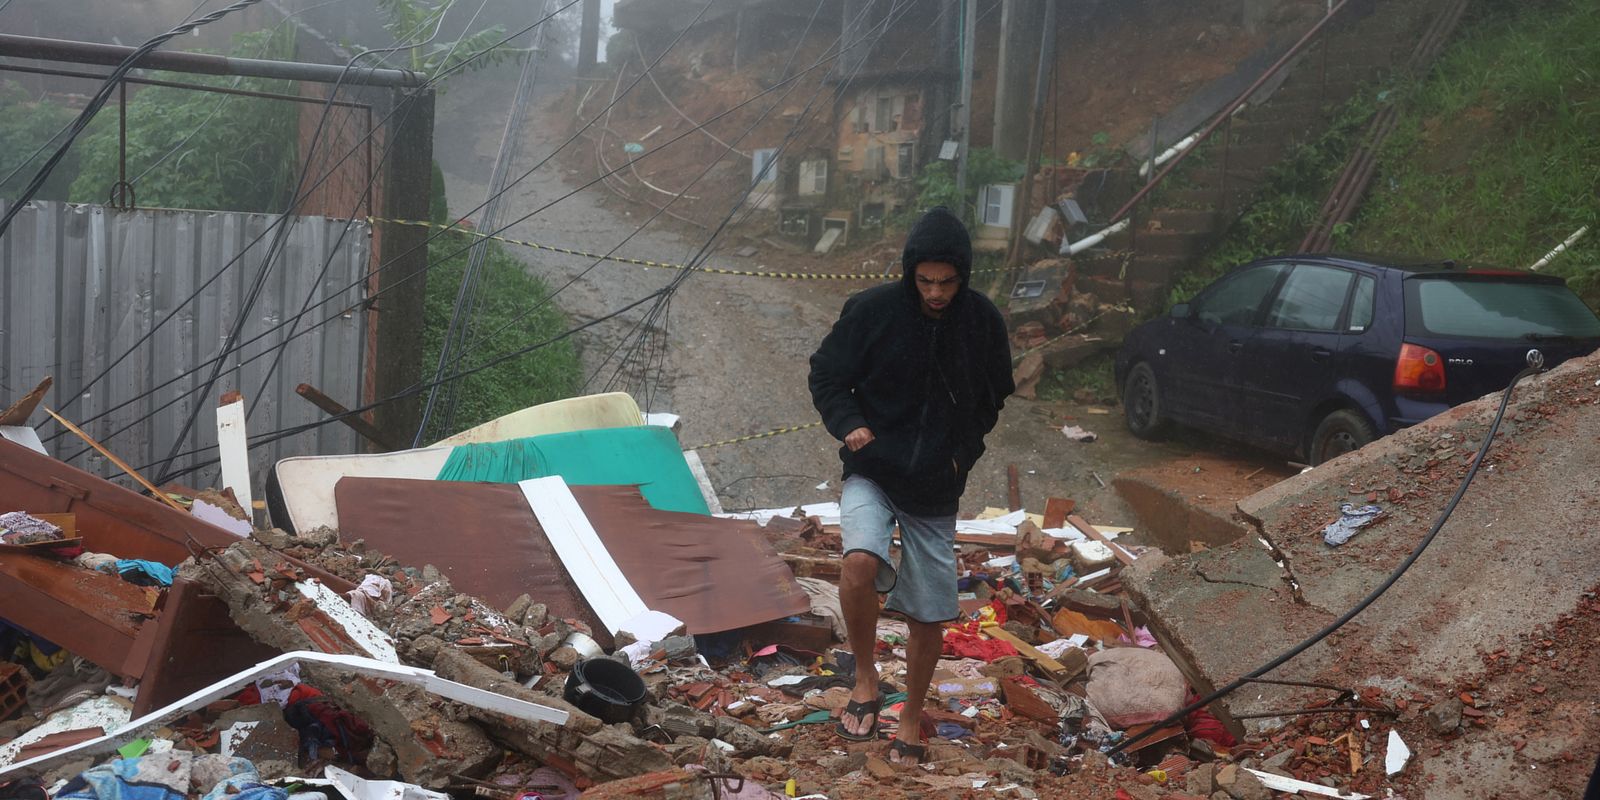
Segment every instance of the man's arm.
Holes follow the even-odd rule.
[[[858,319],[852,313],[856,305],[852,299],[846,302],[840,317],[811,358],[808,382],[814,404],[830,434],[849,445],[853,451],[871,441],[871,434],[853,391],[862,368],[862,354],[857,333]],[[866,430],[864,441],[860,430]]]
[[[990,305],[981,323],[987,329],[983,338],[986,347],[981,354],[977,372],[982,385],[973,387],[977,400],[968,434],[957,456],[959,469],[970,470],[986,449],[983,439],[996,425],[1006,397],[1015,392],[1008,330],[1003,317]]]

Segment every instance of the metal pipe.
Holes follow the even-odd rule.
[[[364,85],[394,87],[419,86],[425,77],[409,70],[362,68],[348,69],[335,65],[229,57],[221,55],[170,51],[153,51],[142,57],[136,65],[141,68],[196,74],[227,75],[328,83],[342,82],[348,85]],[[135,52],[136,48],[96,43],[5,34],[0,34],[0,56],[111,66],[118,66]]]
[[[322,98],[310,98],[296,95],[212,86],[174,81],[126,77],[123,83],[183,89],[212,93],[321,105],[327,101]],[[107,80],[110,76],[86,72],[0,63],[0,71],[5,71],[101,81]],[[370,113],[372,105],[364,103],[335,100],[332,105],[343,107],[365,109]]]
[[[976,5],[977,0],[962,0],[963,12],[961,51],[960,143],[957,161],[957,189],[964,202],[966,198],[968,163],[971,138],[971,109],[973,85],[977,12]]]
[[[1337,14],[1349,4],[1350,0],[1339,0],[1338,4],[1294,45],[1209,123],[1198,136],[1197,143],[1206,141],[1224,122],[1230,119],[1235,110],[1241,106],[1268,81],[1289,63],[1314,40]],[[1140,202],[1148,195],[1152,188],[1169,174],[1189,155],[1196,149],[1192,147],[1175,158],[1142,189],[1126,202],[1111,218],[1112,222],[1120,221]]]

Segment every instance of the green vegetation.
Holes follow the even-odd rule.
[[[984,185],[1013,182],[1021,179],[1023,170],[1021,162],[1002,158],[989,149],[974,149],[970,155],[967,178],[967,191],[964,195],[956,186],[956,162],[936,159],[925,165],[914,180],[918,195],[893,222],[895,227],[908,228],[922,211],[937,206],[945,206],[957,212],[970,227],[976,225],[978,193]]]
[[[480,279],[482,289],[472,322],[473,347],[461,369],[468,369],[499,356],[552,339],[568,329],[570,321],[550,299],[549,287],[539,278],[529,275],[524,264],[491,241]],[[463,379],[457,389],[459,400],[453,423],[456,432],[528,406],[569,397],[578,391],[582,371],[571,339],[550,344]],[[449,233],[430,241],[425,309],[424,374],[431,380],[468,258],[468,252],[455,253],[473,239],[467,234]]]
[[[185,89],[157,87],[131,87],[127,111],[127,172],[139,206],[253,212],[279,211],[286,205],[296,171],[297,108],[282,101],[222,95]],[[71,185],[71,201],[104,204],[119,176],[118,111],[113,103],[100,112],[73,148],[81,153],[80,169]],[[273,30],[237,34],[232,50],[233,55],[264,58],[288,58],[293,52],[291,33]],[[294,93],[291,82],[242,78],[237,89]],[[183,81],[221,87],[232,86],[235,79],[221,76],[184,75]],[[165,156],[165,160],[141,178],[134,179]]]
[[[1259,199],[1242,214],[1217,245],[1208,251],[1194,267],[1179,276],[1169,297],[1169,304],[1186,301],[1230,268],[1266,256],[1295,251],[1314,222],[1324,200],[1376,107],[1376,98],[1367,92],[1352,99],[1336,114],[1333,121],[1318,138],[1295,145],[1286,157],[1268,171]],[[1201,150],[1194,156],[1203,161],[1209,150]]]
[[[1114,373],[1115,351],[1107,351],[1094,355],[1067,370],[1048,370],[1041,380],[1038,389],[1038,395],[1041,400],[1054,401],[1073,401],[1100,404],[1114,404],[1118,401]]]
[[[0,196],[10,198],[18,196],[50,153],[47,149],[29,164],[18,171],[18,166],[76,117],[73,110],[51,102],[36,99],[14,81],[0,82],[0,180],[16,169],[18,174],[0,186]],[[77,174],[78,151],[71,149],[38,193],[38,200],[66,200],[72,179]]]
[[[526,55],[527,51],[504,47],[487,50],[506,36],[505,26],[495,25],[464,35],[456,41],[436,42],[405,48],[409,70],[433,77],[484,51],[488,51],[465,67],[464,71],[474,71]],[[454,4],[451,0],[378,0],[378,9],[384,17],[383,25],[396,42],[426,40],[439,26],[442,18]]]
[[[1502,1],[1486,4],[1462,30],[1429,78],[1411,90],[1414,95],[1381,158],[1373,189],[1353,226],[1337,232],[1341,247],[1526,268],[1583,225],[1600,224],[1600,75],[1600,0],[1541,0],[1534,2]],[[1592,305],[1600,305],[1600,230],[1594,231],[1545,270],[1562,276]]]

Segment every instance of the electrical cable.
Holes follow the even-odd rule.
[[[294,223],[293,212],[310,194],[301,194],[312,169],[313,158],[340,88],[360,60],[375,54],[385,55],[415,46],[401,42],[393,47],[365,51],[351,57],[330,89],[314,130],[288,206],[281,214],[265,256],[237,313],[237,317],[222,345],[219,359],[201,389],[193,394],[201,398],[207,397],[223,372],[229,357],[250,318],[251,311],[265,289],[268,276]],[[174,440],[168,457],[157,474],[157,483],[168,480],[170,466],[196,422],[205,403],[195,402]],[[437,36],[450,6],[446,6],[439,15],[435,29],[428,42]],[[259,2],[259,0],[241,0],[241,2]]]
[[[1139,734],[1124,740],[1110,749],[1107,755],[1115,755],[1164,727],[1179,722],[1192,713],[1224,697],[1287,662],[1321,641],[1353,619],[1392,587],[1420,557],[1448,521],[1473,481],[1495,438],[1515,388],[1522,379],[1542,371],[1541,367],[1530,367],[1516,374],[1503,392],[1499,408],[1470,467],[1447,504],[1428,532],[1406,558],[1377,586],[1348,611],[1311,636],[1268,662],[1181,709]]]
[[[531,57],[523,64],[513,101],[507,113],[500,143],[488,186],[489,196],[481,218],[485,226],[492,227],[498,222],[501,193],[511,164],[520,150],[521,132],[526,109],[537,74],[539,57]],[[480,284],[477,277],[490,250],[488,240],[479,240],[469,253],[446,332],[440,344],[434,378],[442,376],[450,368],[459,369],[459,352],[469,334],[469,322],[474,311]],[[429,391],[412,445],[419,447],[439,397],[439,386]],[[448,386],[444,426],[447,430],[453,422],[458,384],[453,383]],[[536,51],[542,47],[544,29],[540,28],[532,46]],[[544,0],[544,8],[548,8],[548,0]]]
[[[220,96],[218,101],[205,118],[176,144],[172,147],[128,182],[136,186],[145,177],[186,145],[208,125],[236,96],[224,94]],[[290,24],[293,16],[343,2],[348,0],[329,0],[326,2],[295,11],[279,22],[274,28],[279,28]],[[256,58],[263,58],[277,34],[275,30],[269,37],[268,42],[257,51]],[[229,86],[235,90],[247,79],[243,76],[237,76]]]
[[[458,373],[438,379],[445,382],[460,380],[531,352],[564,340],[582,331],[625,313],[653,299],[661,290],[657,290],[602,316],[573,327],[553,337],[499,356],[489,361]],[[254,446],[284,439],[360,414],[386,404],[413,396],[429,389],[439,381],[419,383],[381,399],[314,422],[252,436]],[[172,473],[169,480],[221,462],[218,458],[194,464]],[[179,457],[187,457],[211,451],[215,448],[198,448],[179,454]],[[135,469],[143,473],[161,462],[153,462]],[[110,475],[113,479],[121,473]]]
[[[719,156],[711,162],[675,197],[664,206],[656,207],[656,211],[632,232],[615,245],[608,251],[553,292],[543,301],[524,311],[495,330],[473,343],[473,347],[492,339],[500,333],[521,321],[548,302],[562,291],[583,278],[591,271],[607,260],[629,241],[640,233],[668,210],[673,202],[695,186],[701,180],[732,150],[733,146],[727,146]],[[742,140],[773,112],[799,84],[792,81],[781,81],[774,86],[790,85],[784,95],[772,104],[758,117],[756,122],[744,131],[735,141]],[[814,67],[828,60],[826,50],[824,56],[818,60]],[[843,42],[842,34],[833,44],[837,45]],[[669,145],[678,139],[674,139],[666,143]],[[811,70],[809,69],[801,73],[802,76]],[[618,345],[625,343],[628,337],[624,337],[623,342]],[[719,114],[712,121],[724,115]],[[834,49],[831,44],[827,51]],[[583,385],[587,387],[589,380]],[[656,151],[664,149],[665,145]],[[609,357],[602,364],[609,361]]]
[[[18,174],[41,153],[50,146],[51,143],[71,129],[75,121],[69,121],[48,138],[37,148],[33,152],[23,159],[8,173],[2,178],[0,178],[0,187],[2,187]],[[212,0],[203,0],[183,19],[186,21],[192,19],[197,12]],[[11,0],[3,0],[0,4],[0,11],[3,11],[6,6],[10,4]],[[239,82],[243,80],[242,76],[235,79],[233,88],[237,88]],[[190,137],[186,137],[184,141],[180,142],[180,146],[193,136],[194,132],[191,132]],[[209,115],[207,119],[201,123],[201,128],[210,120]],[[332,0],[332,2],[339,2],[343,0]],[[211,113],[215,114],[216,109]],[[139,179],[135,178],[134,183]],[[141,175],[137,177],[143,177],[143,173]],[[198,132],[198,128],[194,131]]]
[[[749,104],[765,96],[799,80],[831,60],[860,45],[860,43],[841,49],[839,53],[832,56],[826,55],[815,63],[798,74],[784,81],[781,81],[707,120],[704,124],[711,124]],[[164,383],[152,390],[142,393],[133,400],[126,401],[113,408],[94,417],[93,419],[101,418],[132,403],[180,380],[196,374],[206,366],[217,363],[222,360],[221,356],[203,363],[198,367]],[[96,383],[107,375],[140,345],[147,340],[166,322],[176,315],[177,309],[173,310],[168,316],[154,326],[151,331],[143,335],[140,340],[136,341],[133,346],[92,380],[85,388]],[[600,177],[570,191],[566,194],[547,203],[530,213],[508,224],[495,233],[502,232],[510,227],[539,213],[548,208],[573,196],[591,187],[606,176]],[[400,254],[390,261],[375,268],[372,273],[353,283],[316,305],[317,308],[331,302],[348,290],[364,283],[378,272],[391,266],[399,259],[416,249],[414,247],[405,253]],[[285,326],[291,324],[304,316],[304,312],[290,320],[286,320],[238,346],[243,347],[268,336]],[[406,276],[383,287],[369,298],[369,302],[376,299],[376,297],[392,289],[397,288],[411,278],[426,272],[427,266],[423,269]],[[220,277],[221,273],[239,260],[245,252],[241,252],[209,279],[185,302],[189,302],[213,282]],[[296,338],[333,321],[340,318],[345,311],[341,310],[330,315],[321,322],[297,334],[291,338]],[[680,133],[663,145],[661,149],[648,153],[643,157],[648,157],[662,151],[668,145],[690,135],[695,131],[690,130]],[[444,227],[433,235],[428,240],[454,232],[453,225]],[[549,157],[524,174],[520,180],[526,177],[556,153],[552,153]],[[161,407],[158,411],[179,402],[184,398],[180,396]],[[470,248],[470,244],[466,247],[462,248],[447,256],[446,259],[451,258]],[[247,248],[266,236],[267,230],[253,240]],[[67,402],[67,405],[85,393],[75,393]],[[256,358],[261,357],[261,353],[246,360],[240,364],[251,362]],[[583,131],[579,131],[579,133],[568,139],[564,146],[574,140]],[[49,438],[52,440],[62,435],[61,431]],[[327,179],[333,173],[329,172],[318,184]],[[346,153],[345,158],[355,151],[353,147],[352,150]],[[577,0],[562,8],[567,8],[574,4]],[[384,118],[386,122],[394,112]],[[425,246],[426,242],[416,246]],[[127,430],[131,424],[121,430]],[[514,181],[508,188],[515,185]],[[180,303],[179,308],[184,304]]]
[[[375,175],[369,174],[367,182],[343,228],[331,247],[316,281],[312,283],[301,308],[302,313],[308,310],[333,262],[336,253],[355,223],[355,213],[370,197],[375,181]],[[273,361],[268,367],[258,389],[253,395],[245,416],[249,419],[265,395],[272,378],[284,355],[298,325],[298,316],[281,342],[276,348]],[[391,48],[388,53],[401,49],[411,49],[429,44],[439,36],[445,17],[454,6],[455,0],[451,1],[440,10],[433,33],[426,40],[403,47]],[[470,30],[486,6],[489,0],[482,0],[478,9],[467,23],[466,29]],[[386,161],[394,142],[386,140],[382,159]],[[408,119],[413,107],[406,103],[402,124]],[[455,49],[453,45],[442,61],[447,63]],[[426,24],[425,20],[418,28]]]
[[[670,302],[673,295],[692,275],[696,266],[703,264],[709,256],[716,238],[726,229],[758,184],[752,181],[694,257],[688,260],[688,268],[674,276],[665,293],[647,313],[647,318],[663,317],[670,319]],[[895,5],[885,14],[882,26],[855,66],[849,77],[836,88],[833,94],[834,103],[844,95],[866,65],[872,51],[899,19],[895,14],[901,0],[895,0]],[[826,84],[825,80],[810,99],[806,107],[776,150],[774,158],[780,158],[799,133],[801,120],[806,119]],[[648,399],[654,392],[648,370],[641,379]],[[845,28],[846,33],[876,5],[877,0],[873,0],[852,23]],[[614,374],[613,381],[620,377],[623,365],[630,359],[625,357]],[[666,328],[663,324],[661,337],[662,347],[666,346]],[[907,0],[906,9],[912,8],[915,0]],[[863,42],[870,33],[870,28],[862,34]],[[662,368],[657,368],[656,376],[658,384]],[[648,325],[644,330],[646,335],[651,335]]]
[[[98,420],[149,396],[181,380],[191,377],[220,360],[220,355],[202,362],[195,367],[98,414],[86,420],[83,424]],[[830,59],[824,58],[807,70],[752,96],[708,120],[706,124],[714,122],[765,96],[781,89],[787,84],[798,80],[826,63]],[[109,365],[86,385],[86,389],[102,380],[167,322],[177,315],[174,309]],[[394,262],[406,254],[402,254],[377,267],[357,280],[333,293],[326,299],[313,305],[313,309],[332,303],[347,291],[367,283],[372,277],[393,266]],[[223,272],[243,257],[245,251],[267,235],[265,230],[206,281],[186,300],[179,304],[178,308],[191,301],[219,278]],[[529,214],[502,227],[499,233],[599,183],[597,178],[542,206]],[[430,266],[387,283],[367,298],[366,303],[370,304],[387,292],[399,289],[413,278],[426,273]],[[282,321],[240,344],[240,348],[247,347],[302,319],[308,311]],[[292,338],[298,338],[343,317],[347,309],[342,307],[310,327],[295,334]],[[467,233],[446,225],[437,232],[435,236],[450,235],[462,235]],[[441,263],[469,249],[470,244],[442,258]],[[84,396],[84,392],[80,391],[66,400],[64,407]],[[179,397],[156,409],[152,414],[171,406],[184,399]],[[266,355],[262,353],[240,361],[240,367]],[[673,138],[668,144],[691,135],[693,131],[684,131]],[[46,438],[47,442],[65,435],[66,431],[62,430]],[[137,421],[120,430],[126,430],[136,425]],[[660,151],[647,152],[646,157]],[[331,171],[323,180],[332,175]]]
[[[130,355],[183,307],[200,295],[230,267],[242,259],[249,249],[262,239],[272,230],[271,225],[242,248],[230,261],[204,282],[187,298],[178,304],[169,315],[156,325],[103,371],[82,388],[86,389],[106,376],[124,359]],[[177,382],[197,374],[206,367],[224,361],[227,354],[223,353],[179,375],[102,412],[84,421],[84,425],[89,424],[156,393]],[[108,435],[102,437],[102,442],[133,428],[152,418],[156,414],[184,400],[188,393],[180,393],[167,403],[132,421]],[[293,333],[293,328],[309,309],[302,307],[302,313],[243,343],[239,347],[245,347],[287,326],[292,329],[284,344],[290,339],[298,338],[298,334]],[[313,284],[313,293],[321,283],[331,265],[339,244],[349,233],[355,220],[347,220],[317,279]],[[356,204],[358,208],[370,195],[376,180],[376,173],[369,175],[368,180]],[[307,194],[319,187],[334,174],[343,162],[342,159],[331,167],[326,174],[307,190]],[[388,156],[395,144],[394,140],[386,140],[379,160],[387,160]],[[282,349],[265,351],[241,362],[240,367],[270,353],[283,353]],[[377,64],[382,65],[392,53],[400,49],[405,49],[406,44],[398,47],[386,49]],[[354,284],[341,290],[328,299],[334,299],[367,280],[365,276]],[[62,460],[69,462],[91,451],[91,448],[85,448]],[[69,399],[63,408],[87,393],[81,390]],[[330,92],[329,105],[325,105],[322,119],[326,119],[326,113],[336,95]],[[316,327],[343,316],[342,311],[326,319]],[[437,37],[439,30],[437,25],[434,32],[427,40],[421,40],[419,44],[423,44]],[[252,399],[251,412],[262,395],[259,391]],[[402,124],[411,112],[411,106],[407,105],[404,109]],[[49,437],[46,441],[52,441],[67,432],[63,430]],[[274,226],[282,222],[286,217],[281,216],[274,222]],[[419,33],[422,27],[420,24],[412,33]]]
[[[215,273],[192,292],[190,296],[173,307],[166,316],[156,323],[150,330],[145,333],[103,370],[81,388],[86,390],[105,378],[117,366],[146,342],[154,336],[157,331],[178,314],[181,309],[198,297],[213,283],[217,280],[230,268],[241,259],[248,250],[276,229],[285,223],[288,216],[286,212],[248,243],[231,259],[226,263]],[[338,168],[352,155],[359,150],[364,143],[375,135],[377,129],[390,120],[399,109],[390,112],[372,126],[371,130],[354,144],[340,159],[330,166],[328,171],[307,191],[308,194],[320,186],[333,176]],[[454,230],[456,223],[454,222],[429,236],[423,241],[390,259],[373,270],[373,272],[351,285],[353,287],[365,283],[379,271],[392,266],[399,261],[422,247],[426,247],[428,243],[439,236]],[[441,71],[439,75],[429,79],[419,86],[418,90],[429,87],[444,77],[462,68],[474,59],[481,57],[492,48],[486,48],[464,60],[459,64]],[[577,4],[580,0],[572,0],[538,22],[523,29],[524,32],[544,23],[554,16]],[[507,191],[529,175],[551,157],[555,156],[554,152],[550,156],[506,187]],[[73,394],[62,406],[63,411],[78,399],[86,395],[86,391],[81,390]],[[558,202],[574,195],[588,187],[591,183],[570,192],[552,203]],[[64,430],[58,432],[50,437],[51,440],[65,434]],[[779,88],[775,86],[757,95],[757,97]],[[693,131],[686,131],[674,139],[689,135]],[[327,107],[325,107],[322,118],[325,119],[327,115]],[[267,332],[268,333],[282,326],[282,323]],[[395,283],[400,283],[412,276],[408,276]],[[467,212],[469,214],[481,207],[481,205],[471,211]],[[95,418],[102,416],[107,412],[103,412]],[[453,258],[455,254],[451,254],[447,258]],[[251,0],[251,2],[259,2],[259,0]],[[578,133],[571,138],[576,139]],[[463,248],[460,252],[464,252],[467,248]],[[533,213],[544,210],[541,208]],[[298,204],[299,200],[290,206]],[[527,219],[531,214],[521,219]],[[708,123],[716,120],[708,120]],[[757,98],[752,97],[751,101]],[[425,269],[417,272],[423,272]]]
[[[233,4],[199,19],[188,20],[165,33],[148,40],[122,60],[92,97],[74,121],[64,140],[40,168],[16,200],[0,218],[0,236],[4,236],[12,221],[40,190],[73,143],[97,113],[108,101],[123,77],[132,70],[139,60],[169,40],[192,30],[223,18],[230,14],[261,2],[261,0],[239,0]]]
[[[863,90],[863,94],[872,94],[913,51],[922,49],[914,45],[904,49],[892,64],[884,70]],[[748,204],[747,209],[735,225],[744,225],[763,204],[764,200],[776,190],[777,183],[774,181],[759,193],[757,202]],[[918,33],[924,35],[938,25],[954,7],[946,4],[939,14],[933,16],[932,20]],[[937,59],[931,60],[904,82],[910,84],[917,84],[926,73],[938,64]],[[979,22],[999,7],[996,4],[979,16]]]

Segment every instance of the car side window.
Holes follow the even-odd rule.
[[[1254,323],[1260,307],[1285,267],[1281,265],[1272,264],[1253,267],[1224,278],[1196,301],[1198,308],[1195,314],[1200,320],[1213,324],[1226,325],[1250,325]]]
[[[1375,317],[1375,281],[1371,276],[1359,275],[1357,279],[1356,287],[1352,295],[1349,318],[1346,329],[1349,333],[1362,333],[1372,325]]]
[[[1296,265],[1273,301],[1266,323],[1268,327],[1293,330],[1336,332],[1355,274],[1347,270],[1313,265]]]

